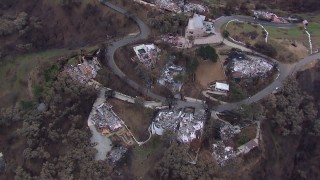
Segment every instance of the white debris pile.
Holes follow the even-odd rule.
[[[180,37],[171,35],[167,34],[169,35],[163,35],[159,36],[159,39],[163,42],[170,44],[173,46],[177,46],[178,44],[179,38]]]
[[[270,12],[258,11],[253,11],[253,16],[254,14],[255,18],[263,20],[270,21],[278,23],[288,23],[288,21],[281,17],[279,17],[275,14]]]
[[[148,68],[153,68],[156,63],[160,58],[159,54],[161,50],[156,46],[153,44],[143,44],[133,47],[135,53],[137,57],[137,60],[141,63]],[[135,58],[131,59],[134,61],[135,61]]]
[[[194,115],[191,113],[184,113],[181,120],[179,124],[178,135],[178,139],[180,142],[187,143],[191,142],[194,139],[200,139],[201,134],[204,126],[205,118],[205,113],[204,111],[200,111]]]
[[[234,59],[232,60],[231,69],[232,76],[235,78],[248,78],[252,77],[263,76],[267,73],[272,70],[273,66],[274,65],[270,63],[266,60],[262,58],[253,58],[247,57],[247,58],[242,60]]]
[[[152,133],[155,134],[162,135],[164,130],[166,130],[175,131],[180,120],[182,115],[182,111],[168,110],[161,110],[163,111],[159,111],[158,115],[157,115],[152,124]]]
[[[66,66],[65,72],[75,81],[77,81],[81,83],[81,84],[85,84],[89,82],[92,79],[96,77],[97,73],[97,71],[101,69],[101,66],[98,60],[97,56],[84,56],[82,58],[83,63],[79,64],[75,66],[71,65],[67,67]],[[99,53],[95,54],[97,55]]]
[[[108,153],[107,158],[109,160],[113,163],[119,162],[118,161],[122,158],[123,158],[128,149],[128,148],[121,146],[120,147],[116,147],[114,148]]]
[[[183,9],[185,13],[192,12],[199,12],[203,13],[206,12],[206,7],[200,4],[192,3],[190,2],[185,4],[183,3],[185,2],[181,1],[178,3],[181,8],[182,6],[182,10]]]
[[[183,84],[183,83],[176,79],[179,76],[183,76],[185,72],[184,68],[173,64],[172,62],[169,62],[165,67],[163,70],[162,75],[161,74],[159,81],[158,79],[158,83],[164,86],[165,86],[173,92],[175,93],[180,91]]]
[[[95,111],[92,112],[95,114],[93,114],[91,119],[92,123],[98,127],[100,129],[108,129],[110,133],[111,132],[114,132],[122,127],[122,122],[120,118],[112,111],[112,105],[111,105],[107,103],[102,103],[102,104],[96,107]]]
[[[178,13],[184,12],[185,13],[196,12],[194,11],[203,13],[207,11],[207,7],[206,7],[203,5],[189,2],[185,4],[183,0],[179,1],[167,0],[155,0],[155,4],[158,8],[166,10],[171,12]]]
[[[228,140],[234,137],[235,135],[240,133],[241,131],[239,126],[234,126],[227,124],[226,124],[220,128],[220,135],[222,140]]]
[[[205,115],[205,111],[201,110],[202,111],[197,111],[195,114],[191,113],[187,113],[180,110],[162,110],[164,111],[160,111],[154,121],[151,125],[151,130],[153,134],[163,135],[164,130],[177,131],[177,140],[183,143],[189,143],[194,139],[199,139],[201,136],[205,121],[206,117]]]
[[[171,0],[156,0],[155,2],[156,6],[160,8],[161,9],[162,9],[172,12],[177,13],[181,13],[181,8],[177,5],[178,4],[174,2]]]
[[[216,160],[220,166],[224,166],[225,165],[229,162],[234,158],[236,157],[236,155],[232,147],[226,146],[225,145],[223,141],[219,141],[215,144],[213,144],[213,150],[212,154],[213,156]]]

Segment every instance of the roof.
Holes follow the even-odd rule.
[[[197,29],[202,28],[204,27],[203,22],[205,20],[205,16],[196,14],[194,14],[193,18],[190,18],[188,24],[188,29]]]
[[[229,91],[229,85],[228,84],[216,82],[216,87],[215,85],[216,89],[218,89],[228,91]]]
[[[203,21],[205,20],[205,16],[200,15],[196,14],[195,13],[193,18],[194,20],[194,27],[197,28],[203,28]]]
[[[256,142],[254,138],[253,140],[251,140],[244,145],[250,150],[258,146],[257,142]]]

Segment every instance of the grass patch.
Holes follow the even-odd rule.
[[[254,24],[243,22],[238,22],[234,21],[236,22],[230,22],[226,28],[226,24],[222,27],[229,32],[230,36],[231,37],[238,41],[251,45],[255,44],[256,42],[260,40],[264,40],[264,35],[265,33],[263,29],[259,26]]]
[[[304,31],[303,26],[294,27],[290,28],[279,28],[268,26],[265,27],[269,33],[269,37],[271,38],[280,39],[299,40],[304,40],[306,36],[306,34]]]
[[[279,43],[274,40],[270,40],[268,43],[274,47],[277,51],[277,55],[275,59],[276,59],[281,62],[290,63],[291,63],[295,62],[299,60],[296,54],[295,54],[290,51],[283,45]]]
[[[250,140],[246,134],[244,133],[242,134],[241,134],[237,142],[239,146],[240,144],[240,146],[246,143]]]
[[[146,155],[150,154],[157,149],[163,145],[161,144],[163,144],[160,136],[153,136],[151,140],[144,145],[142,146],[137,146],[133,148],[133,153],[136,158],[142,160],[146,159]]]

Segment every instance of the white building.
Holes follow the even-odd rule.
[[[186,38],[191,37],[196,38],[203,37],[205,35],[206,29],[204,24],[205,16],[200,15],[196,14],[195,13],[193,17],[189,19],[188,25],[185,32],[185,36]]]
[[[227,91],[228,93],[229,89],[229,85],[228,84],[216,82],[215,86],[215,90],[220,91]]]

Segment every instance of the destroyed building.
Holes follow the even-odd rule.
[[[188,13],[193,12],[203,13],[207,11],[207,8],[204,6],[203,5],[190,2],[185,3],[182,1],[181,1],[178,3],[181,8],[182,9],[184,13]]]
[[[177,131],[177,140],[183,143],[189,143],[193,140],[197,138],[198,139],[200,139],[204,125],[206,116],[204,111],[199,111],[194,114],[192,113],[187,113],[180,110],[162,110],[164,111],[160,111],[156,117],[151,125],[151,130],[153,134],[162,135],[163,135],[164,131],[167,130],[173,131]]]
[[[246,78],[261,77],[267,76],[269,72],[273,69],[274,65],[273,63],[265,59],[260,57],[248,56],[241,55],[237,56],[231,55],[233,56],[229,56],[228,61],[229,59],[228,67],[231,77],[235,78],[236,79]]]
[[[152,3],[156,5],[159,9],[162,9],[170,12],[177,13],[185,13],[198,12],[203,13],[207,11],[207,8],[203,5],[195,3],[190,2],[186,2],[182,0],[179,1],[175,0],[154,0],[154,3],[153,1],[149,2]]]
[[[134,53],[135,51],[136,57],[131,59],[134,61],[136,61],[142,63],[145,67],[150,68],[148,69],[154,68],[155,65],[160,58],[159,54],[161,50],[156,46],[153,44],[143,44],[133,47]]]
[[[157,8],[165,10],[176,13],[180,13],[182,12],[180,7],[179,7],[177,3],[176,3],[172,0],[155,0],[155,3],[156,7],[159,7]]]
[[[117,147],[111,148],[113,149],[109,152],[108,153],[107,158],[110,162],[115,163],[122,159],[128,150],[129,149],[123,146],[119,146],[121,147]]]
[[[235,135],[240,133],[241,131],[239,126],[233,126],[229,124],[224,123],[226,124],[220,128],[220,136],[222,140],[228,140],[234,137]]]
[[[98,55],[100,52],[100,50],[99,50],[92,56],[82,56],[81,59],[81,63],[80,63],[75,66],[71,65],[67,67],[66,67],[65,71],[73,80],[78,82],[82,84],[85,84],[89,82],[89,81],[97,76],[97,72],[101,69],[101,65],[98,60]]]
[[[153,134],[162,135],[163,135],[164,131],[166,130],[175,131],[182,115],[182,111],[168,110],[162,110],[161,112],[160,110],[156,117],[152,123],[151,128]]]
[[[181,118],[179,125],[178,134],[178,140],[181,142],[185,143],[189,143],[194,139],[200,139],[205,120],[205,113],[204,111],[200,111],[196,113],[195,114],[195,115],[191,113],[184,113],[184,114]]]
[[[236,157],[236,155],[232,147],[226,146],[225,145],[223,141],[218,141],[217,143],[213,144],[212,153],[213,157],[215,158],[217,162],[220,166],[224,166],[230,162],[230,161]]]
[[[185,74],[185,69],[182,67],[175,65],[171,62],[170,62],[168,63],[167,63],[163,70],[162,74],[159,79],[158,82],[160,84],[166,87],[172,91],[174,93],[180,92],[183,83],[178,80],[177,81],[177,77],[182,76]]]
[[[101,130],[103,134],[108,136],[109,135],[115,132],[123,127],[121,119],[114,113],[112,109],[112,105],[111,105],[107,103],[102,103],[102,104],[96,107],[93,113],[91,120],[94,125],[99,129]]]
[[[281,17],[279,17],[275,14],[270,12],[258,11],[253,11],[253,16],[256,18],[261,20],[270,21],[278,23],[287,23],[289,22],[285,19]]]

